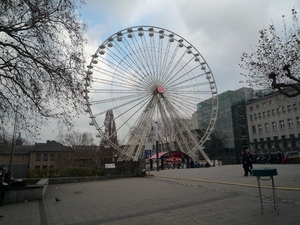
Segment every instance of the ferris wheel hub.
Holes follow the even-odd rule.
[[[164,91],[164,87],[160,85],[158,85],[157,88],[158,93],[162,94]]]

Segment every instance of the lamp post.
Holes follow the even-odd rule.
[[[16,110],[15,115],[14,125],[12,138],[11,151],[10,157],[9,170],[10,171],[12,172],[13,168],[13,164],[14,150],[15,135],[17,124],[17,112]]]

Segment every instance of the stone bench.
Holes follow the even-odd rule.
[[[8,187],[8,189],[5,193],[5,196],[3,202],[5,204],[19,203],[22,202],[38,200],[42,200],[47,188],[49,183],[49,179],[47,178],[43,178],[39,180],[34,184],[29,184],[25,186],[19,187]]]

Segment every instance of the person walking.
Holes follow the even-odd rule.
[[[266,164],[270,164],[271,162],[272,156],[270,152],[268,152],[266,163]]]
[[[242,150],[242,163],[244,171],[244,176],[248,176],[248,175],[250,171],[250,175],[251,173],[249,166],[249,157],[247,153],[246,154],[246,150]]]
[[[183,169],[185,165],[185,159],[183,155],[181,157],[181,169]]]
[[[248,156],[248,162],[249,172],[251,176],[252,174],[253,164],[254,160],[253,156],[249,149],[247,149],[246,152]]]
[[[1,193],[0,206],[2,205],[4,200],[5,194],[8,189],[9,185],[11,172],[9,171],[8,171],[6,167],[3,167],[2,170],[2,172],[0,176],[0,189]]]

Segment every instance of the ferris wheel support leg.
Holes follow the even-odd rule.
[[[156,142],[156,157],[157,167],[157,171],[159,171],[159,165],[158,150],[158,129],[157,122],[155,122],[155,126],[156,132],[155,136]]]

